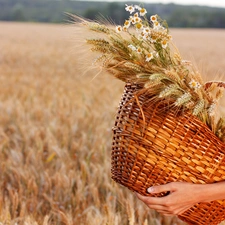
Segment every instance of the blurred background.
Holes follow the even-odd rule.
[[[66,12],[76,14],[91,19],[96,19],[101,15],[107,18],[109,18],[116,23],[122,23],[127,16],[124,7],[125,3],[129,4],[129,2],[121,1],[87,1],[65,0],[0,0],[0,20],[9,21],[45,22],[56,23],[63,23],[68,19],[65,15]],[[130,2],[130,3],[143,5],[147,10],[149,14],[156,14],[163,15],[163,19],[167,20],[170,27],[195,27],[204,28],[208,27],[213,28],[225,28],[225,5],[224,1],[201,1],[203,0],[190,1],[186,0],[182,1],[172,1],[166,0],[162,1],[152,0],[146,1]]]

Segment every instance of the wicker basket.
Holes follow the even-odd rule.
[[[112,179],[130,189],[143,195],[151,195],[146,192],[147,188],[153,185],[157,185],[177,181],[183,181],[195,183],[211,183],[223,180],[225,179],[225,144],[216,137],[207,126],[195,117],[188,113],[181,113],[170,110],[165,111],[165,103],[159,102],[150,103],[143,95],[137,96],[133,94],[140,88],[136,85],[127,83],[119,107],[113,131],[112,156],[111,162],[112,170]],[[218,224],[225,219],[225,200],[197,204],[178,217],[189,224],[214,225]]]

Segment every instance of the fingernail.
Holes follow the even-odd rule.
[[[153,187],[149,187],[147,190],[148,193],[150,193],[154,192],[154,188]]]

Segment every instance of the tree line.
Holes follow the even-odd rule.
[[[19,21],[36,22],[59,23],[65,23],[69,18],[66,13],[71,13],[90,19],[98,19],[99,17],[103,17],[111,21],[116,24],[121,24],[129,17],[129,13],[124,10],[126,2],[84,1],[68,0],[16,0],[0,0],[0,20],[5,21]],[[187,6],[175,4],[155,4],[149,3],[141,4],[138,2],[132,2],[132,4],[137,4],[146,8],[149,16],[157,13],[161,18],[166,20],[170,27],[216,28],[225,28],[225,8],[221,8],[201,6],[193,5]]]

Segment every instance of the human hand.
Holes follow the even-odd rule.
[[[152,194],[154,194],[164,192],[169,192],[169,194],[163,197],[155,197],[143,196],[137,193],[137,197],[142,201],[150,208],[155,210],[162,214],[167,216],[174,215],[179,215],[181,214],[197,203],[201,201],[203,193],[202,192],[202,185],[200,184],[195,184],[183,182],[174,182],[163,185],[155,186],[148,188],[148,192]]]

